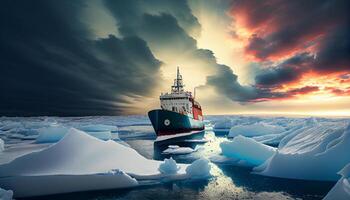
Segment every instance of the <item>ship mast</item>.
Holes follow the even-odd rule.
[[[178,66],[177,68],[177,76],[175,80],[174,78],[174,85],[172,87],[172,93],[180,93],[184,91],[183,87],[184,87],[182,80],[182,75],[180,75],[179,68]]]

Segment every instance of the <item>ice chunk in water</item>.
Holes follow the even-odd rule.
[[[212,175],[210,173],[211,165],[210,167],[210,162],[209,160],[204,158],[200,158],[192,163],[191,165],[186,168],[186,174],[193,178],[206,178]]]
[[[0,188],[0,200],[12,200],[13,192],[12,190],[7,190]]]
[[[225,141],[220,144],[221,150],[222,150],[222,154],[228,157],[246,161],[256,166],[262,164],[276,152],[276,148],[274,148],[256,141],[254,139],[245,137],[240,135],[236,137],[231,141]]]
[[[325,197],[324,200],[349,200],[350,198],[350,163],[348,164],[338,173],[343,176],[342,177]]]
[[[159,169],[159,171],[163,174],[176,174],[180,168],[177,165],[175,159],[174,161],[172,157],[169,159],[164,159],[164,162],[160,164]]]

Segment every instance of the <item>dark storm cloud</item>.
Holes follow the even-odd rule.
[[[282,84],[298,81],[300,79],[302,75],[305,71],[309,70],[308,66],[312,65],[314,61],[314,56],[307,53],[303,53],[294,56],[288,59],[274,67],[270,67],[265,70],[260,74],[255,77],[255,81],[258,86],[263,87],[276,87],[281,85]]]
[[[258,92],[255,88],[247,86],[246,87],[239,84],[237,80],[237,76],[233,73],[232,69],[227,66],[223,65],[218,65],[218,73],[212,76],[208,76],[207,79],[207,84],[210,85],[214,86],[220,93],[224,94],[233,101],[244,102],[250,101],[259,97]]]
[[[137,35],[146,41],[154,52],[158,53],[172,55],[170,54],[177,55],[182,54],[186,51],[192,51],[196,49],[196,41],[187,32],[200,26],[196,18],[192,14],[186,2],[182,0],[178,1],[171,1],[170,5],[175,4],[173,13],[184,13],[180,16],[187,16],[187,18],[196,20],[185,21],[187,22],[185,27],[181,26],[180,20],[173,15],[166,12],[170,9],[169,5],[165,7],[167,1],[153,0],[146,3],[142,1],[132,0],[127,3],[119,1],[104,0],[106,5],[118,22],[118,28],[122,35],[125,36]],[[150,11],[149,7],[154,8]],[[184,11],[190,12],[185,14]]]
[[[349,13],[350,3],[346,0],[338,0],[306,1],[302,0],[288,1],[277,0],[257,1],[245,1],[237,0],[233,2],[231,14],[236,18],[238,23],[248,29],[252,34],[245,49],[248,54],[252,55],[259,61],[277,61],[281,63],[263,70],[255,78],[256,86],[266,90],[271,90],[284,84],[293,83],[297,84],[303,75],[307,73],[319,74],[346,73],[350,72],[350,33],[349,29],[350,17]]]
[[[317,54],[317,58],[312,66],[313,70],[321,73],[334,72],[339,72],[343,71],[346,72],[350,72],[350,28],[347,26],[350,24],[350,20],[348,20],[348,23],[346,26],[340,27],[329,34],[327,36],[324,40],[320,45],[320,49]],[[350,18],[348,15],[348,19]]]
[[[167,52],[171,54],[176,55],[181,54],[187,51],[192,51],[196,49],[196,41],[191,37],[181,28],[177,22],[176,18],[171,15],[163,13],[159,15],[154,15],[144,14],[139,31],[140,36],[144,38],[149,42],[150,46],[155,46],[154,49],[160,52],[160,51]]]
[[[263,71],[263,73],[256,76],[255,80],[258,85],[264,87],[273,87],[277,85],[289,83],[298,81],[305,73],[312,72],[321,74],[325,74],[337,72],[350,72],[350,35],[349,28],[343,28],[336,30],[332,33],[327,36],[320,45],[319,51],[314,55],[307,53],[298,54],[286,60],[279,64],[275,67],[271,67]]]
[[[265,59],[271,56],[288,53],[296,48],[304,47],[310,45],[317,40],[322,38],[322,36],[336,32],[338,27],[347,27],[349,22],[349,1],[345,0],[321,0],[323,1],[311,0],[305,1],[303,0],[287,1],[278,0],[256,1],[244,1],[238,0],[233,2],[232,14],[242,18],[245,26],[256,33],[251,39],[246,51],[253,53],[258,58]]]
[[[140,23],[145,15],[143,14],[154,15],[158,15],[164,13],[166,13],[176,18],[176,22],[188,33],[193,33],[197,36],[200,32],[200,25],[197,19],[193,14],[188,4],[187,0],[152,0],[144,1],[136,0],[122,1],[104,0],[106,6],[117,19],[118,19],[120,31],[125,35],[135,34],[135,31],[139,30]]]
[[[292,1],[271,0],[265,1],[244,1],[238,0],[233,2],[232,13],[246,28],[253,32],[245,49],[247,53],[252,55],[259,60],[278,60],[289,56],[291,57],[276,66],[263,70],[263,73],[256,76],[255,80],[258,87],[263,88],[273,88],[280,85],[298,81],[305,73],[311,72],[321,74],[325,74],[337,72],[350,72],[350,33],[349,28],[350,18],[348,11],[350,7],[349,1],[343,0],[304,1],[300,0]]]
[[[2,93],[0,101],[0,115],[100,115],[119,114],[123,112],[124,108],[120,103],[129,103],[124,100],[124,96],[144,96],[149,94],[160,78],[159,72],[160,62],[153,55],[145,41],[136,36],[132,36],[121,39],[111,36],[95,40],[90,40],[90,30],[80,23],[78,14],[81,8],[85,5],[79,1],[2,1],[0,9],[1,42],[0,51],[1,66],[0,71],[0,88]]]
[[[297,95],[307,94],[318,91],[320,89],[316,86],[309,86],[298,88],[293,89],[283,92],[275,92],[271,90],[274,88],[268,87],[259,87],[258,85],[254,86],[244,86],[240,84],[237,80],[238,77],[232,72],[232,69],[227,66],[223,65],[218,65],[219,73],[212,76],[207,76],[207,84],[213,86],[222,94],[224,94],[233,101],[241,102],[242,104],[250,102],[258,102],[271,100],[276,99],[282,99],[291,98]]]

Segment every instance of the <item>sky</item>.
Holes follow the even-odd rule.
[[[0,116],[40,116],[45,115],[70,116],[143,114],[152,109],[159,108],[159,93],[169,91],[178,65],[183,76],[187,91],[193,91],[196,87],[196,99],[201,103],[204,114],[263,114],[298,115],[350,116],[350,56],[349,1],[345,0],[265,0],[124,0],[80,0],[72,1],[38,0],[32,1],[6,0],[0,3],[0,91]]]

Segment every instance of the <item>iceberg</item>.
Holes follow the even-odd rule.
[[[284,132],[286,130],[282,127],[277,125],[271,125],[266,123],[260,122],[258,123],[257,123],[246,125],[240,125],[232,127],[229,132],[228,137],[234,137],[240,135],[248,137],[258,136],[270,134],[276,134]]]
[[[161,161],[150,160],[143,157],[133,149],[111,140],[105,141],[96,138],[74,128],[70,128],[63,138],[58,142],[41,151],[30,153],[17,158],[9,163],[0,165],[0,185],[7,190],[14,190],[14,197],[26,197],[71,192],[93,190],[118,188],[133,187],[139,185],[138,180],[171,179],[189,179],[195,173],[188,172],[187,168],[198,166],[195,162],[191,165],[185,164],[176,164],[178,170],[176,174],[161,173],[160,169]],[[201,166],[203,169],[207,166]]]
[[[331,190],[325,197],[323,200],[349,200],[350,198],[350,163],[346,165],[339,173],[342,177]]]
[[[222,151],[222,154],[226,157],[235,159],[240,162],[245,161],[245,165],[249,164],[252,166],[257,166],[262,164],[276,153],[276,148],[272,147],[269,146],[256,141],[254,139],[245,137],[240,135],[238,135],[231,141],[225,141],[219,144]]]
[[[297,134],[292,134],[291,138],[289,135],[282,139],[277,151],[267,162],[260,166],[253,169],[255,173],[262,175],[275,177],[296,179],[313,180],[336,181],[341,177],[337,174],[346,164],[350,162],[350,157],[348,152],[350,151],[350,126],[345,123],[323,122],[324,123],[319,123],[315,126],[307,129]]]
[[[176,145],[169,145],[167,149],[162,152],[164,154],[189,154],[194,152],[197,151],[189,147],[180,147]]]
[[[12,200],[13,195],[13,191],[11,190],[5,190],[1,188],[0,189],[0,199],[3,200]]]

